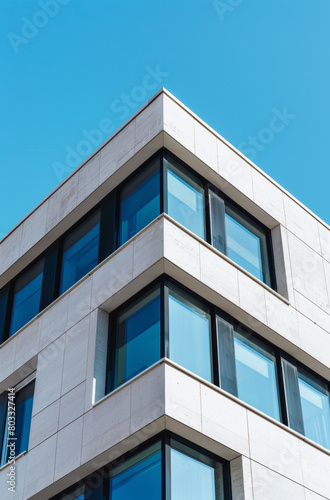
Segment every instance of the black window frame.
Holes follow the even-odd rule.
[[[211,234],[211,211],[209,199],[210,189],[222,199],[224,204],[229,203],[265,232],[267,244],[267,253],[271,278],[271,287],[276,291],[276,283],[273,248],[270,229],[265,226],[197,172],[166,148],[162,147],[152,155],[113,189],[99,202],[59,237],[9,282],[0,289],[0,302],[2,298],[2,307],[5,311],[0,310],[0,344],[6,341],[9,337],[9,332],[12,313],[14,283],[40,259],[45,258],[42,288],[39,313],[60,296],[60,285],[64,240],[88,219],[96,211],[100,210],[100,224],[98,258],[98,265],[120,247],[119,240],[120,194],[125,185],[129,183],[133,178],[139,176],[142,171],[157,158],[159,159],[160,179],[160,214],[166,213],[167,187],[167,170],[164,165],[164,159],[172,160],[186,173],[196,179],[203,187],[204,193],[203,202],[205,233],[205,241],[212,245]]]
[[[232,326],[232,337],[235,329],[241,332],[257,344],[273,352],[275,359],[274,363],[278,396],[279,422],[303,435],[302,429],[291,425],[289,416],[288,407],[287,387],[283,370],[283,360],[295,366],[297,370],[301,369],[325,385],[330,393],[330,382],[317,373],[247,326],[193,291],[167,274],[162,274],[111,312],[109,318],[108,345],[106,374],[107,372],[106,395],[116,390],[108,382],[108,373],[114,370],[113,359],[115,324],[117,315],[147,293],[159,285],[161,297],[161,356],[157,362],[165,358],[169,359],[169,334],[168,321],[169,315],[168,288],[174,286],[207,307],[210,312],[211,341],[210,346],[211,369],[213,374],[213,381],[209,382],[238,398],[236,371],[236,366],[233,351],[229,357],[231,361],[226,375],[230,382],[224,380],[221,374],[219,340],[217,323],[219,319]],[[266,414],[268,418],[273,418]]]
[[[64,496],[74,492],[79,487],[91,483],[91,478],[97,475],[102,477],[103,483],[103,493],[107,499],[109,499],[110,489],[110,481],[111,471],[116,467],[124,463],[154,445],[160,442],[161,450],[161,499],[166,500],[170,498],[171,470],[169,452],[171,448],[171,439],[210,459],[221,464],[222,468],[224,491],[224,500],[231,500],[232,496],[230,467],[230,463],[212,452],[168,430],[164,430],[130,449],[105,466],[98,469],[68,488],[54,496],[49,500],[63,500]],[[88,493],[88,489],[84,493]]]

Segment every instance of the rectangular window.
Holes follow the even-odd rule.
[[[94,472],[74,486],[56,496],[51,500],[165,500],[169,498],[173,500],[230,500],[229,486],[230,481],[228,464],[215,455],[168,432],[164,432],[154,438],[139,446],[137,450],[129,452],[104,468]]]
[[[329,391],[326,384],[309,374],[304,369],[298,369],[298,383],[301,402],[302,413],[305,436],[330,450],[330,408]]]
[[[84,276],[98,264],[99,241],[100,225],[100,211],[98,210],[89,217],[71,232],[65,239],[63,245],[63,250],[60,287],[60,295],[64,292]]]
[[[116,388],[121,385],[147,368],[160,359],[161,349],[161,325],[160,327],[161,316],[160,287],[158,286],[137,300],[117,314],[113,319],[113,327],[115,330],[115,336],[111,335],[109,345],[115,344],[114,349],[114,366],[113,381],[111,381],[111,370],[108,371],[108,387]],[[110,360],[109,365],[113,364]]]
[[[165,210],[171,217],[198,236],[205,240],[205,226],[204,193],[203,183],[193,175],[189,173],[186,169],[182,167],[170,157],[164,157],[164,167],[166,170],[166,184],[167,182],[166,202],[167,206]]]
[[[32,411],[35,381],[33,380],[23,387],[12,392],[6,392],[0,395],[0,421],[1,427],[0,431],[1,457],[1,466],[7,463],[10,458],[12,458],[11,449],[8,445],[13,443],[13,449],[16,457],[28,449]],[[14,422],[14,431],[10,426]],[[22,386],[21,384],[17,387]]]
[[[227,203],[225,216],[227,251],[227,256],[254,276],[271,287],[271,281],[267,248],[267,243],[265,230],[242,212],[238,209]]]
[[[276,359],[273,350],[257,339],[246,333],[238,327],[239,332],[234,329],[234,341],[238,397],[247,403],[277,420],[280,421],[280,415],[279,394],[277,380]]]
[[[168,292],[168,312],[169,346],[169,358],[192,372],[209,381],[212,381],[212,361],[211,338],[211,319],[209,309],[200,302],[188,294],[173,286],[170,286]]]
[[[139,453],[122,464],[112,469],[110,475],[110,496],[111,500],[121,500],[125,499],[144,500],[161,500],[162,496],[162,482],[161,477],[162,473],[161,460],[161,441]]]
[[[120,246],[136,234],[160,214],[160,160],[158,156],[146,167],[129,181],[124,186],[121,190],[120,197],[119,245]]]
[[[14,285],[12,310],[9,336],[13,335],[18,330],[39,313],[40,307],[42,284],[43,277],[44,259],[41,259],[31,268],[20,277],[16,281]]]

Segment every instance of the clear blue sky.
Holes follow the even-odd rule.
[[[2,0],[0,5],[1,59],[0,99],[1,105],[0,238],[6,233],[55,187],[72,168],[66,164],[67,151],[78,150],[76,162],[88,155],[88,139],[85,132],[102,127],[98,139],[103,140],[161,87],[165,87],[230,142],[251,157],[253,161],[324,220],[330,224],[330,163],[328,149],[330,130],[330,4],[329,0],[174,0],[159,1],[155,0]],[[282,128],[274,118],[278,113],[286,114]],[[146,75],[158,69],[162,74],[146,80]]]

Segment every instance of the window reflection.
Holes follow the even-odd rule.
[[[120,197],[120,213],[119,236],[119,245],[123,244],[153,220],[160,214],[160,182],[159,159],[158,157],[147,167],[123,187]]]
[[[10,329],[9,336],[13,335],[18,330],[40,312],[40,304],[43,274],[44,259],[42,259],[17,280],[14,286],[14,293]]]
[[[71,233],[66,238],[63,247],[62,268],[61,273],[60,294],[64,293],[70,287],[79,280],[98,264],[99,235],[100,223],[100,213],[98,210],[82,223]]]
[[[279,400],[277,383],[276,364],[275,357],[273,353],[255,339],[251,340],[236,331],[234,331],[234,340],[238,397],[247,403],[272,417],[280,421]]]
[[[300,393],[303,421],[306,436],[326,448],[330,449],[330,408],[329,393],[325,384],[308,374],[301,369],[298,373],[299,394]]]

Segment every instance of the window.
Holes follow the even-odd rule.
[[[271,282],[269,265],[269,261],[267,253],[267,243],[265,230],[255,223],[251,219],[238,209],[226,203],[225,218],[227,245],[227,256],[249,272],[254,276],[267,284],[271,287]]]
[[[63,250],[60,287],[60,294],[64,293],[70,287],[79,280],[98,264],[99,241],[100,219],[100,212],[98,210],[83,222],[66,237],[63,244]]]
[[[211,321],[209,309],[202,303],[195,299],[190,295],[177,288],[170,285],[168,292],[169,356],[169,358],[187,369],[207,380],[212,382],[211,343]]]
[[[134,498],[134,500],[161,500],[162,496],[161,472],[161,441],[157,443],[127,460],[122,464],[112,469],[110,473],[110,496],[111,500],[118,500]]]
[[[29,270],[23,274],[20,278],[17,279],[14,285],[12,310],[9,336],[13,335],[18,330],[39,313],[40,309],[41,292],[42,288],[43,275],[44,259],[41,259]]]
[[[36,382],[29,377],[29,382],[25,381],[11,391],[5,392],[0,395],[0,422],[1,466],[5,464],[11,459],[18,456],[23,452],[28,450],[29,437],[34,393],[34,383]],[[10,428],[12,423],[14,423],[14,429]]]
[[[109,344],[113,346],[113,352],[110,354],[107,387],[108,385],[108,391],[119,386],[153,364],[160,359],[161,351],[161,328],[160,324],[161,312],[160,286],[158,286],[113,316],[110,326],[110,332],[111,338]],[[114,371],[110,368],[114,365]]]
[[[177,163],[171,157],[167,156],[164,159],[164,167],[166,171],[167,192],[165,193],[167,204],[165,211],[174,219],[201,238],[205,239],[204,189],[202,182]]]
[[[160,214],[160,159],[156,158],[145,168],[124,185],[120,194],[120,210],[119,233],[119,246],[123,244],[153,220]]]
[[[229,464],[216,456],[168,432],[164,432],[160,435],[139,446],[138,450],[128,453],[116,461],[90,475],[72,488],[56,496],[51,500],[86,500],[90,497],[94,500],[164,500],[169,497],[173,500],[227,500],[231,499],[230,490]]]

